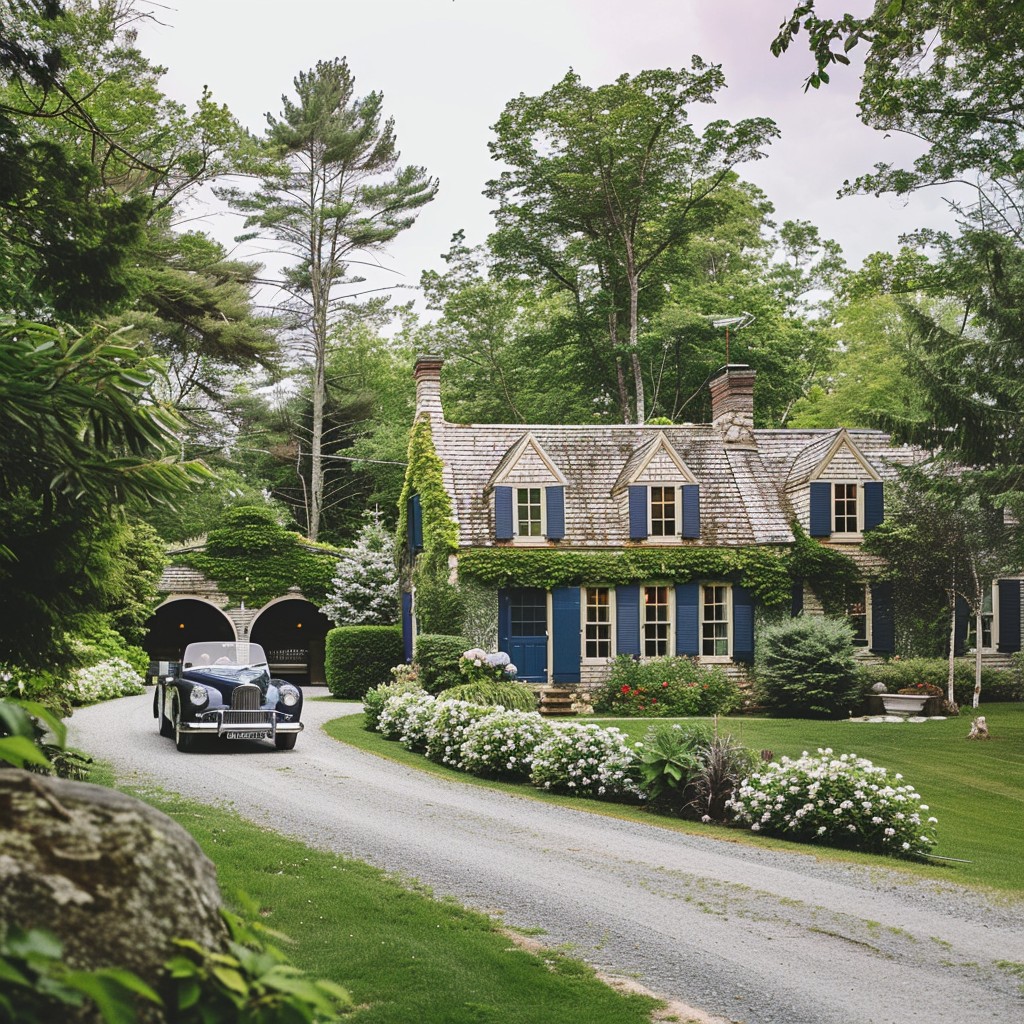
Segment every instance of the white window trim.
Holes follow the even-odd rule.
[[[678,544],[681,532],[682,502],[682,490],[678,484],[663,482],[647,483],[647,543],[652,544]],[[669,535],[659,536],[653,535],[653,491],[655,487],[666,489],[670,488],[675,492],[674,509],[674,522],[672,531]]]
[[[729,664],[733,662],[734,642],[734,628],[733,585],[725,581],[705,580],[698,583],[699,587],[698,644],[700,651],[697,661],[708,664]],[[727,645],[728,653],[724,655],[703,655],[703,628],[706,621],[705,614],[704,590],[705,586],[717,586],[724,587],[726,591],[727,625]]]
[[[654,657],[672,656],[675,652],[676,605],[674,584],[669,583],[650,582],[641,585],[639,626],[640,630],[640,660],[647,661]],[[646,638],[645,627],[646,623],[645,610],[646,606],[645,591],[654,588],[664,588],[666,592],[667,624],[667,633],[666,637],[667,647],[665,655],[649,655],[645,654]]]
[[[547,545],[547,505],[546,484],[512,484],[512,514],[513,540],[521,545]],[[519,510],[518,491],[540,489],[540,522],[541,530],[540,535],[535,536],[523,535],[519,533]]]
[[[983,646],[981,649],[983,653],[993,653],[998,650],[999,636],[999,606],[998,581],[993,580],[991,587],[992,611],[992,621],[991,632],[992,642],[991,646]],[[969,634],[976,626],[976,617],[971,613],[968,623]],[[966,649],[971,652],[976,651],[973,646]]]
[[[836,479],[828,481],[831,486],[830,505],[831,539],[842,541],[863,541],[864,505],[864,481],[851,479]],[[837,485],[855,485],[857,530],[840,532],[835,529],[836,515],[836,493],[835,489]]]
[[[581,616],[580,620],[581,656],[581,662],[588,665],[605,664],[617,656],[616,645],[616,594],[615,587],[585,587],[580,587],[580,596]],[[587,618],[587,592],[591,589],[602,589],[607,591],[609,597],[608,608],[609,612],[610,654],[606,657],[588,657],[586,653],[587,645],[586,627],[588,623]]]

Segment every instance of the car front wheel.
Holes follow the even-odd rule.
[[[181,752],[187,752],[193,749],[195,736],[181,731],[181,721],[179,709],[176,704],[174,711],[173,731],[177,750]]]
[[[290,750],[294,748],[297,740],[298,733],[284,733],[275,736],[275,744],[277,749],[282,750]]]

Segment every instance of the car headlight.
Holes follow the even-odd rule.
[[[200,685],[194,685],[190,691],[189,697],[192,704],[196,706],[201,706],[207,703],[209,699],[209,695],[205,687]]]
[[[300,696],[299,691],[293,686],[286,684],[280,688],[280,700],[286,707],[293,707],[298,703]]]

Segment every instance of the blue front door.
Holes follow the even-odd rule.
[[[542,682],[547,680],[547,592],[538,588],[511,588],[499,591],[499,647],[507,652],[518,670],[517,679],[530,682]]]

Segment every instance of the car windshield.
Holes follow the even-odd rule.
[[[226,667],[268,670],[268,664],[265,653],[259,644],[232,641],[228,642],[212,642],[192,643],[187,646],[183,658],[182,669],[216,668],[219,673]]]

